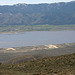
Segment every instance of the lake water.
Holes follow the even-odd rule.
[[[75,31],[33,31],[31,32],[26,32],[15,34],[16,33],[6,34],[0,34],[0,48],[17,47],[30,46],[32,46],[44,45],[51,44],[58,44],[67,43],[71,43],[75,42]]]

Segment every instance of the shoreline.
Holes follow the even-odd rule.
[[[59,49],[59,48],[66,48],[66,47],[69,47],[75,45],[75,42],[72,43],[62,43],[62,44],[47,44],[47,45],[39,45],[39,46],[8,47],[8,48],[0,48],[0,52],[11,53],[11,52],[31,52],[32,51],[45,49],[44,50],[47,50],[47,49]],[[25,51],[25,49],[28,49]],[[23,49],[22,51],[21,49]],[[20,51],[21,50],[21,51]]]
[[[12,59],[16,57],[25,56],[31,56],[29,55],[34,56],[36,55],[37,57],[39,54],[40,58],[42,56],[58,56],[62,55],[71,54],[75,53],[75,43],[66,43],[68,44],[64,44],[50,45],[37,46],[33,46],[29,47],[30,46],[26,47],[21,47],[13,48],[15,47],[11,48],[4,48],[0,49],[0,62],[4,62]]]
[[[31,31],[24,31],[16,32],[18,31],[14,32],[16,31],[10,32],[0,32],[0,34],[15,34],[27,32],[31,32],[40,31],[38,30],[35,30]],[[75,31],[75,30],[48,30],[51,31],[55,31],[53,32],[60,31]],[[47,31],[47,30],[46,29],[46,31]]]

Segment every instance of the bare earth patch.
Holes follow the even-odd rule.
[[[55,45],[44,45],[47,47],[51,49],[59,48]]]
[[[5,50],[9,51],[13,50],[13,51],[17,50],[13,48],[8,48]]]

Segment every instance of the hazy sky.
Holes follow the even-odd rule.
[[[49,3],[60,2],[64,2],[75,1],[75,0],[0,0],[0,5],[9,5],[21,3],[33,4],[44,3]]]

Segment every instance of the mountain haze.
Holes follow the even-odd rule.
[[[23,4],[9,5],[0,6],[0,26],[3,25],[42,25],[46,24],[51,25],[60,25],[71,24],[75,24],[75,1],[71,1],[73,2],[65,2],[67,3],[63,2],[59,3],[45,4]]]

